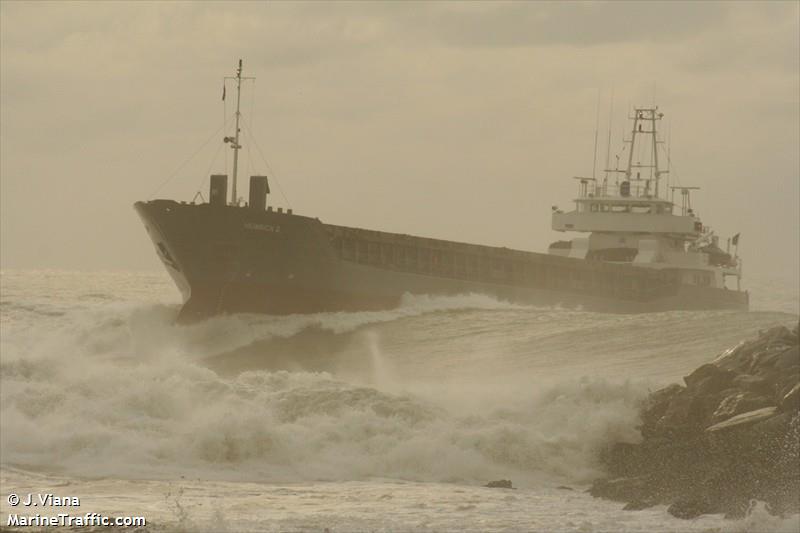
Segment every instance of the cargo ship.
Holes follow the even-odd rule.
[[[178,321],[188,322],[223,313],[285,314],[388,309],[399,305],[405,294],[444,295],[479,293],[509,301],[547,306],[561,306],[601,312],[636,313],[675,310],[748,309],[749,295],[741,289],[742,263],[738,255],[738,233],[722,250],[718,238],[692,209],[690,195],[697,187],[661,187],[661,183],[668,171],[660,168],[657,126],[663,115],[655,106],[633,109],[626,167],[606,170],[606,178],[576,177],[578,193],[570,212],[553,207],[552,226],[555,231],[587,235],[553,243],[542,253],[329,224],[268,203],[269,177],[250,176],[248,199],[237,196],[237,180],[240,133],[241,59],[236,72],[236,109],[234,134],[223,139],[234,150],[229,200],[228,175],[210,175],[209,199],[201,202],[160,199],[136,202],[134,207],[141,218],[158,255],[185,300]],[[633,159],[640,142],[651,148],[648,165]]]

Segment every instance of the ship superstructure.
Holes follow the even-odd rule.
[[[554,207],[551,226],[555,231],[589,233],[588,237],[581,237],[555,243],[549,247],[549,253],[579,259],[623,263],[654,269],[680,268],[682,284],[725,289],[727,277],[735,278],[738,291],[743,267],[737,253],[730,255],[730,240],[726,252],[719,247],[719,240],[710,227],[705,226],[691,204],[691,194],[699,187],[681,186],[663,187],[662,181],[670,170],[661,168],[660,145],[664,142],[659,139],[657,125],[664,115],[655,107],[635,108],[631,120],[633,125],[627,144],[627,166],[623,169],[607,169],[604,179],[577,177],[578,189],[574,210],[566,213]],[[649,161],[643,163],[634,159],[642,143],[649,148]],[[738,234],[733,238],[734,248],[738,252]],[[673,201],[677,193],[680,199],[680,206]]]
[[[184,297],[180,320],[194,320],[221,313],[244,312],[280,314],[389,308],[398,305],[405,294],[447,295],[482,293],[508,300],[544,305],[561,305],[608,312],[643,312],[685,309],[747,309],[748,293],[725,288],[724,278],[741,275],[741,261],[718,248],[716,238],[700,221],[689,205],[689,186],[677,189],[683,202],[678,213],[673,202],[661,197],[659,162],[653,163],[647,178],[642,178],[641,167],[631,159],[612,186],[609,179],[578,178],[579,192],[574,212],[553,212],[553,229],[589,233],[589,237],[553,244],[547,254],[328,224],[268,204],[269,182],[267,175],[250,176],[248,200],[238,197],[238,153],[240,149],[240,99],[243,69],[241,59],[234,77],[237,97],[234,134],[222,139],[235,151],[231,186],[225,173],[210,176],[209,201],[200,203],[159,199],[134,204],[161,260]],[[656,109],[636,109],[631,144],[652,130],[653,147],[658,143],[654,125],[661,116]]]

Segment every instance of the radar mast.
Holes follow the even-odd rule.
[[[663,113],[658,112],[658,106],[649,108],[634,108],[634,117],[629,117],[633,122],[633,126],[631,139],[624,141],[630,144],[628,158],[628,163],[625,172],[626,180],[646,181],[645,188],[645,196],[649,195],[650,191],[650,182],[654,180],[654,197],[659,198],[659,182],[661,175],[669,172],[660,170],[658,158],[658,145],[664,142],[657,139],[657,127],[656,123],[663,118]],[[636,143],[636,138],[639,133],[651,136],[652,142],[652,163],[648,165],[644,165],[640,162],[634,163],[633,159]],[[638,170],[635,178],[632,176],[634,168],[638,169],[646,168],[651,169],[652,175],[652,180],[648,178],[642,179]],[[643,123],[650,122],[649,130],[643,129]]]

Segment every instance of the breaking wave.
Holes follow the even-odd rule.
[[[380,478],[467,482],[508,477],[526,485],[554,479],[583,484],[598,474],[598,452],[610,442],[636,440],[637,404],[655,382],[670,376],[673,368],[691,368],[693,357],[701,361],[755,329],[792,317],[773,313],[670,313],[630,317],[520,306],[477,295],[450,297],[407,297],[399,308],[385,311],[278,317],[247,315],[224,316],[191,326],[174,326],[177,305],[167,303],[156,305],[116,300],[95,291],[70,309],[45,298],[26,307],[4,300],[2,330],[0,446],[2,465],[69,475],[166,478],[183,475],[226,480],[346,480]],[[289,360],[309,362],[308,368],[281,365]],[[717,333],[708,337],[709,323]]]
[[[495,406],[485,412],[457,411],[438,402],[436,394],[429,396],[380,391],[375,387],[344,382],[327,373],[250,371],[226,378],[199,364],[195,355],[185,352],[185,339],[198,332],[168,325],[171,308],[153,307],[85,315],[83,324],[59,327],[39,337],[26,353],[4,351],[2,363],[2,463],[78,475],[153,477],[186,474],[233,479],[283,480],[296,479],[361,479],[377,477],[451,481],[477,480],[506,475],[559,475],[582,481],[594,475],[596,449],[608,440],[634,439],[635,405],[644,390],[631,384],[614,384],[598,379],[582,379],[546,386],[529,385],[512,405]],[[334,328],[336,332],[391,319],[392,314],[369,314],[362,317],[330,316],[267,323],[270,335],[289,335],[311,325]],[[500,303],[470,299],[465,302],[425,303],[414,311],[400,310],[393,317],[419,316],[423,309],[442,311],[482,306],[504,308]],[[239,332],[221,328],[223,323],[253,326],[252,318],[220,318],[211,330],[237,337]],[[15,341],[4,337],[6,347]]]

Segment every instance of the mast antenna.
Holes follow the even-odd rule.
[[[598,87],[598,95],[596,109],[596,125],[594,139],[594,151],[593,158],[592,179],[595,183],[596,188],[596,166],[598,142],[599,125],[600,113],[600,90]]]
[[[608,122],[607,152],[606,153],[605,167],[604,188],[607,184],[609,170],[611,138],[612,128],[613,104],[614,98],[614,86],[612,85],[611,95],[610,102],[610,108]]]
[[[671,124],[671,119],[668,123],[668,127],[667,150],[667,172],[668,174],[667,179],[667,188],[669,188],[671,184]]]
[[[240,110],[241,88],[241,84],[242,80],[255,79],[254,77],[242,77],[243,65],[242,59],[239,59],[237,71],[235,77],[227,77],[224,79],[235,79],[237,83],[237,94],[235,118],[235,135],[232,137],[225,137],[224,142],[230,142],[234,151],[232,185],[232,205],[238,205],[239,202],[237,194],[238,160],[239,151],[242,147],[239,141],[240,135],[240,122],[241,114]]]

